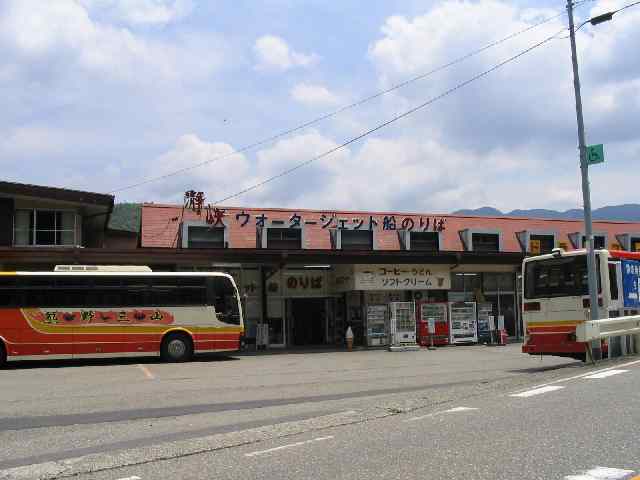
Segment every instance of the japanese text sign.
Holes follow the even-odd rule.
[[[640,308],[640,261],[622,260],[622,267],[623,289],[624,307],[636,309]]]

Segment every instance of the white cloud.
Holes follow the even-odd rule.
[[[67,73],[76,69],[115,80],[142,83],[151,78],[154,85],[159,81],[181,79],[209,75],[221,62],[221,54],[209,53],[220,49],[209,49],[206,62],[202,62],[203,47],[196,48],[189,36],[180,37],[174,42],[147,38],[136,35],[129,29],[95,21],[84,6],[71,0],[57,0],[53,2],[41,2],[37,0],[7,0],[4,13],[0,18],[0,46],[16,65],[23,70],[37,70],[48,69],[53,73],[58,71]]]
[[[178,202],[186,189],[193,189],[206,192],[209,201],[213,201],[225,188],[239,188],[245,184],[250,174],[250,164],[245,155],[234,153],[234,148],[229,144],[222,142],[208,142],[202,139],[197,135],[192,133],[180,136],[171,149],[161,155],[153,161],[154,169],[152,176],[159,176],[172,173],[187,167],[207,163],[199,167],[172,176],[149,187],[155,194],[150,198],[165,198]]]
[[[256,40],[254,46],[254,50],[257,60],[256,68],[263,70],[287,70],[294,67],[308,67],[318,63],[319,57],[314,54],[304,54],[297,52],[290,48],[286,41],[280,37],[272,35],[264,35]]]
[[[321,85],[303,83],[295,85],[291,91],[291,97],[296,101],[307,106],[314,107],[330,106],[338,104],[340,102],[340,98],[331,92],[325,87]]]
[[[42,125],[36,126],[19,127],[4,135],[0,135],[0,155],[5,157],[36,156],[34,155],[45,156],[56,155],[64,152],[66,145],[66,138],[72,132],[67,132],[51,127]]]
[[[193,11],[193,4],[192,0],[79,0],[81,4],[88,8],[93,13],[99,13],[114,21],[121,22],[134,26],[143,25],[158,25],[162,26],[179,21],[188,16]]]

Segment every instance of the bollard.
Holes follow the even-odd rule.
[[[352,351],[353,345],[353,332],[350,326],[347,329],[345,336],[348,351]]]

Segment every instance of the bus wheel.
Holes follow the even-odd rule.
[[[4,342],[0,341],[0,368],[2,368],[6,365],[7,355],[6,348],[3,343]]]
[[[161,355],[162,359],[168,362],[175,362],[173,363],[189,361],[193,355],[193,344],[191,339],[187,334],[181,333],[170,333],[163,340],[161,348]]]

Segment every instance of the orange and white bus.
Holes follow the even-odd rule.
[[[521,351],[534,355],[550,355],[570,357],[584,360],[586,356],[586,343],[576,342],[576,325],[590,319],[590,302],[587,278],[587,258],[585,250],[567,251],[555,249],[553,253],[527,258],[523,261],[523,318],[526,337]],[[640,253],[611,250],[596,250],[597,287],[600,318],[616,317],[638,313],[638,292],[633,292],[626,281],[629,273],[624,270],[634,269],[640,272]],[[620,348],[621,342],[630,342],[629,338],[613,337],[608,341],[613,343],[615,348]],[[600,348],[605,356],[608,352],[611,346],[604,340]]]
[[[159,355],[166,361],[177,362],[189,360],[194,353],[238,351],[243,328],[243,318],[239,294],[233,278],[225,273],[209,272],[153,272],[147,267],[89,266],[59,266],[52,272],[0,272],[0,365],[10,360],[91,358]]]

